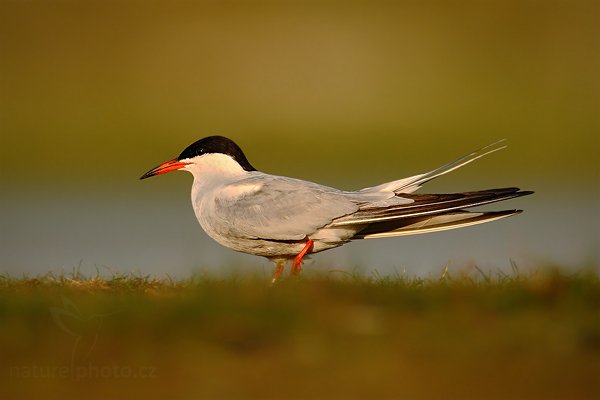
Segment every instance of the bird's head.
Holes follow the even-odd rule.
[[[234,141],[222,136],[210,136],[199,140],[190,145],[176,158],[163,163],[142,175],[139,179],[145,179],[157,175],[178,170],[185,170],[195,175],[212,170],[218,170],[221,172],[247,172],[256,170],[248,161],[240,147]]]

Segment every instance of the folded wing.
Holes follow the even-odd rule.
[[[385,207],[373,207],[365,206],[351,215],[345,216],[335,220],[328,226],[333,228],[342,227],[354,227],[356,231],[355,239],[398,236],[432,232],[458,228],[492,221],[520,213],[520,210],[511,210],[492,212],[472,212],[465,209],[532,194],[528,191],[521,191],[517,188],[502,188],[479,191],[448,194],[403,194],[402,197],[413,200],[411,204],[393,205]]]

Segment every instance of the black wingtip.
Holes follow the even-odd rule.
[[[534,191],[530,191],[526,190],[524,191],[518,190],[518,191],[514,193],[514,197],[521,197],[530,195],[535,193]]]

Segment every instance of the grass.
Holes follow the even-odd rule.
[[[271,288],[263,277],[235,276],[224,278],[197,276],[185,280],[161,279],[140,275],[82,276],[78,273],[56,276],[51,274],[33,278],[0,277],[0,398],[300,398],[404,398],[409,399],[442,398],[598,398],[600,391],[597,380],[600,369],[600,278],[591,268],[571,275],[550,268],[524,274],[516,269],[510,274],[489,274],[477,269],[455,276],[444,271],[440,277],[420,278],[339,273],[309,274],[299,279],[288,279]]]

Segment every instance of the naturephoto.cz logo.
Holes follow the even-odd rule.
[[[94,314],[83,313],[69,298],[61,297],[62,303],[60,307],[52,306],[49,310],[57,327],[66,334],[73,338],[73,343],[70,349],[70,361],[68,365],[41,365],[35,364],[10,366],[9,377],[16,379],[73,379],[77,380],[88,379],[148,379],[157,377],[156,366],[141,366],[121,365],[117,363],[109,365],[97,365],[92,360],[92,353],[96,347],[104,320],[116,313]]]
[[[95,365],[90,362],[86,365],[41,366],[39,365],[15,366],[10,367],[10,377],[16,379],[72,379],[76,380],[93,379],[147,379],[156,378],[156,368],[151,366],[136,366],[136,367],[119,365],[103,366]]]

